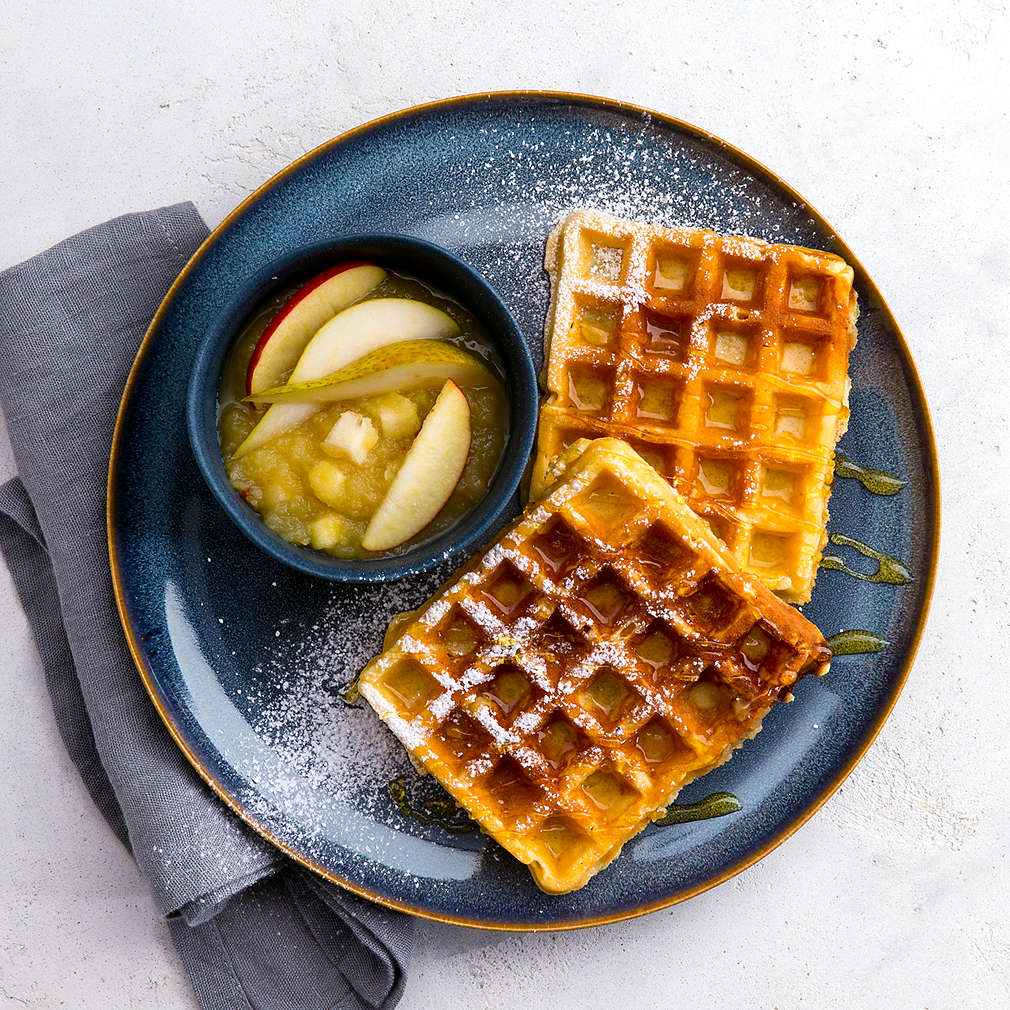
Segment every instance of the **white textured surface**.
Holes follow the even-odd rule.
[[[724,1007],[1006,1007],[1010,998],[1006,664],[1010,474],[1003,445],[1010,421],[1003,387],[1010,362],[1007,163],[1010,19],[1003,3],[713,4],[557,2],[519,15],[496,3],[469,2],[349,4],[301,0],[222,4],[70,4],[38,0],[0,24],[1,267],[114,214],[192,197],[211,224],[290,159],[360,121],[421,101],[489,88],[544,87],[609,94],[680,116],[730,140],[787,178],[837,227],[878,282],[905,331],[932,403],[944,478],[944,543],[933,613],[912,677],[887,727],[846,785],[801,832],[746,874],[688,903],[626,924],[569,934],[497,936],[425,924],[403,1007],[693,1005]],[[0,566],[0,842],[0,1006],[193,1008],[192,997],[144,882],[92,806],[56,736],[38,661],[6,572]],[[0,477],[14,470],[0,436]]]

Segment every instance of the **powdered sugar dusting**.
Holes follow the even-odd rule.
[[[657,143],[657,131],[647,117],[640,121],[603,117],[594,125],[573,117],[568,128],[546,116],[524,122],[490,120],[480,132],[482,144],[463,144],[424,181],[428,199],[412,185],[396,229],[409,232],[454,250],[486,276],[517,316],[538,362],[549,286],[543,268],[544,246],[551,228],[574,206],[598,209],[624,218],[750,234],[771,241],[808,241],[814,223],[802,207],[769,216],[761,206],[763,185],[700,142]],[[437,572],[387,585],[371,587],[333,586],[320,616],[300,620],[305,608],[292,599],[290,622],[262,645],[267,658],[253,671],[263,686],[261,699],[250,698],[251,723],[266,747],[256,758],[228,755],[250,784],[235,797],[253,815],[283,827],[283,842],[314,858],[331,839],[388,867],[391,878],[414,873],[398,856],[386,825],[400,827],[386,791],[389,780],[411,771],[404,749],[366,705],[351,709],[340,698],[341,690],[381,648],[383,632],[394,613],[420,606],[457,567],[446,563]],[[393,727],[411,745],[409,724]],[[507,557],[505,550],[488,556],[487,567]]]
[[[362,699],[356,699],[346,690],[368,660],[381,650],[382,637],[392,615],[421,605],[449,573],[444,568],[414,579],[380,586],[333,586],[314,624],[290,623],[272,647],[267,659],[253,670],[263,688],[246,688],[254,705],[253,729],[268,749],[249,753],[239,760],[250,786],[237,798],[251,813],[268,821],[283,819],[288,833],[294,826],[299,837],[285,836],[285,841],[313,857],[323,837],[331,836],[337,822],[345,835],[357,835],[357,850],[375,852],[389,843],[366,826],[374,820],[386,820],[390,804],[387,788],[392,779],[412,773],[408,753]],[[410,726],[402,725],[396,731],[409,736]]]
[[[545,293],[534,300],[540,308],[547,291],[542,266],[544,244],[552,227],[574,206],[673,227],[693,227],[754,236],[772,242],[805,242],[816,224],[802,206],[793,203],[793,215],[769,214],[763,204],[760,185],[729,156],[713,171],[713,148],[685,139],[680,144],[657,143],[657,130],[647,116],[640,123],[596,124],[561,130],[531,119],[525,132],[512,123],[487,125],[480,132],[485,144],[475,151],[462,150],[443,185],[457,196],[451,200],[441,190],[429,197],[427,213],[412,228],[422,237],[457,250],[475,262],[515,310],[522,312],[531,302],[530,291]],[[531,334],[544,320],[532,320]]]

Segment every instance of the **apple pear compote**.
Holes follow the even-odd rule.
[[[386,495],[442,385],[441,381],[323,405],[304,421],[237,458],[233,455],[267,411],[267,405],[244,402],[249,362],[261,336],[298,285],[265,302],[244,327],[225,362],[219,392],[219,436],[224,461],[233,485],[260,515],[266,525],[287,540],[341,558],[383,557],[398,554],[447,530],[484,498],[500,462],[507,433],[507,408],[504,383],[470,385],[459,382],[470,408],[471,440],[469,455],[458,484],[440,511],[417,535],[390,550],[371,552],[361,546],[369,521]],[[499,359],[482,326],[464,307],[416,280],[387,271],[385,278],[361,299],[404,298],[420,301],[446,312],[458,326],[458,333],[444,339],[478,357],[496,377],[504,374]]]

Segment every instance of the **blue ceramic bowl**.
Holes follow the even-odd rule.
[[[349,237],[301,248],[261,269],[238,288],[220,311],[206,321],[205,333],[193,363],[186,404],[186,422],[193,455],[210,489],[231,519],[254,543],[276,559],[304,573],[326,579],[349,582],[383,582],[422,572],[488,539],[494,526],[514,495],[533,445],[538,407],[537,384],[531,354],[516,321],[492,287],[476,271],[455,256],[430,243],[405,236],[372,234]],[[501,461],[485,498],[447,531],[394,556],[372,559],[340,559],[290,543],[269,529],[232,486],[223,463],[217,431],[218,391],[224,361],[231,346],[254,309],[273,294],[332,265],[349,260],[365,260],[418,278],[464,305],[485,328],[501,359],[509,399],[507,436]]]

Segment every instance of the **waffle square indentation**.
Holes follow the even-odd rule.
[[[599,811],[609,818],[619,817],[633,803],[640,798],[640,795],[623,776],[610,769],[600,769],[590,774],[581,784],[582,791]]]
[[[609,284],[616,284],[622,281],[626,271],[627,243],[599,233],[588,231],[583,234],[583,274],[586,278]]]
[[[569,372],[568,381],[568,395],[573,406],[587,414],[606,414],[609,408],[611,391],[614,379],[612,371],[598,366],[581,363],[573,365]]]
[[[825,307],[827,288],[828,283],[826,277],[798,272],[791,272],[788,281],[786,302],[787,308],[791,311],[823,316]]]
[[[527,814],[531,808],[535,808],[542,796],[540,789],[534,784],[520,764],[509,755],[499,761],[485,783],[489,796],[499,807],[504,815],[511,818]]]
[[[552,768],[559,771],[576,758],[585,745],[586,739],[583,733],[564,715],[556,712],[538,733],[539,748]]]
[[[654,621],[645,631],[632,640],[632,648],[639,659],[646,663],[652,670],[657,671],[670,667],[679,655],[679,637],[664,622]]]
[[[680,297],[689,297],[693,291],[695,278],[700,256],[699,250],[684,246],[664,244],[657,248],[651,265],[650,276],[650,284],[655,291]]]
[[[644,319],[644,351],[650,354],[664,357],[683,362],[687,356],[690,337],[690,317],[666,315],[656,311],[647,310]]]
[[[439,626],[442,638],[445,643],[446,652],[453,659],[459,662],[468,661],[487,640],[483,632],[457,603]]]
[[[752,305],[760,304],[764,296],[764,286],[765,266],[760,262],[734,257],[725,257],[722,263],[720,297],[723,301],[729,301],[741,304]]]
[[[605,665],[597,670],[594,676],[581,690],[578,697],[580,705],[600,722],[606,725],[616,724],[621,718],[636,702],[638,695],[612,667]]]
[[[555,581],[560,579],[578,565],[580,558],[585,554],[585,546],[582,540],[563,518],[558,517],[551,521],[540,534],[533,538],[532,545],[533,555]]]
[[[617,328],[617,310],[613,308],[598,308],[587,306],[581,306],[576,324],[578,336],[584,344],[599,348],[607,347],[613,342]]]
[[[664,374],[641,372],[636,375],[633,405],[635,417],[649,423],[658,423],[664,426],[673,426],[676,422],[683,396],[683,380]]]
[[[761,570],[768,573],[787,573],[791,562],[796,538],[794,534],[757,529],[752,532],[749,549],[749,563],[756,570]]]
[[[479,589],[481,598],[502,618],[511,619],[533,595],[534,589],[523,574],[509,561],[502,561]]]
[[[677,760],[687,760],[694,754],[664,719],[655,717],[639,730],[635,737],[635,746],[647,764],[657,764]]]
[[[827,365],[828,345],[824,338],[817,334],[810,334],[800,330],[784,330],[781,335],[779,353],[779,368],[781,373],[809,381],[821,381],[826,373]]]
[[[433,742],[435,746],[440,745],[459,762],[464,765],[484,757],[493,746],[492,739],[486,729],[476,722],[465,712],[457,707],[435,732]]]
[[[530,702],[536,692],[525,672],[519,667],[511,663],[499,665],[493,672],[493,679],[482,688],[482,696],[495,706],[500,717],[510,722],[513,716]]]
[[[709,499],[735,501],[739,499],[738,486],[740,478],[740,464],[736,460],[718,457],[698,456],[697,484]]]
[[[594,620],[603,627],[614,627],[634,608],[636,598],[634,593],[613,569],[606,567],[588,583],[576,590],[575,599],[588,609]]]
[[[395,697],[404,711],[412,715],[422,710],[425,704],[441,693],[441,688],[435,677],[417,661],[409,657],[405,657],[387,671],[383,679],[383,685],[386,691]]]
[[[702,420],[705,427],[729,433],[747,430],[750,422],[750,409],[752,398],[750,391],[743,387],[710,384],[705,389],[702,399]]]
[[[709,359],[717,366],[748,371],[753,369],[757,362],[760,340],[757,331],[753,328],[730,323],[722,320],[716,320],[711,327],[709,337]]]
[[[806,397],[783,394],[776,394],[773,399],[774,416],[773,423],[773,434],[777,441],[805,444],[816,442],[820,431],[817,403]]]
[[[685,598],[686,615],[694,628],[704,636],[716,639],[720,638],[723,631],[733,621],[738,605],[732,594],[716,578],[709,576],[701,582],[695,592]]]
[[[772,509],[782,509],[795,514],[802,511],[805,503],[804,494],[805,469],[800,466],[769,461],[765,461],[760,467],[757,488],[757,498],[760,503]]]
[[[605,474],[593,482],[587,490],[576,497],[573,502],[574,506],[598,534],[612,534],[616,530],[627,527],[634,519],[640,510],[640,503],[636,496],[619,481]]]

